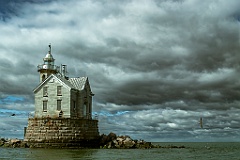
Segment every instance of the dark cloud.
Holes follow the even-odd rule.
[[[92,89],[95,94],[94,101],[94,112],[98,114],[101,134],[114,131],[120,134],[127,134],[140,138],[158,141],[183,141],[224,140],[235,141],[239,135],[238,131],[239,93],[240,84],[238,79],[239,75],[239,14],[239,2],[235,0],[228,2],[223,0],[202,2],[197,0],[129,1],[77,1],[71,0],[67,1],[31,0],[17,1],[13,0],[8,2],[0,1],[1,7],[0,15],[1,19],[0,25],[1,29],[0,57],[0,106],[5,109],[23,111],[34,110],[32,90],[36,87],[39,81],[36,66],[42,63],[42,59],[48,51],[47,45],[51,42],[53,55],[57,65],[64,64],[68,65],[69,76],[88,76]],[[8,96],[20,97],[21,101],[5,102]],[[204,119],[206,129],[199,129],[199,117]],[[6,125],[8,121],[1,121],[2,125]]]
[[[6,0],[8,1],[4,0],[0,0],[0,21],[8,21],[13,16],[20,16],[21,14],[21,10],[18,9],[21,8],[22,4],[27,4],[25,3],[34,4],[41,4],[46,3],[51,1],[53,0]]]

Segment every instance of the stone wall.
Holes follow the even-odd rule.
[[[25,141],[35,146],[32,147],[52,147],[50,146],[56,147],[58,146],[62,148],[65,147],[72,147],[76,146],[83,147],[90,147],[94,145],[98,145],[99,136],[98,127],[98,121],[96,120],[82,119],[60,118],[29,118],[28,122],[28,126],[25,133],[24,141]]]

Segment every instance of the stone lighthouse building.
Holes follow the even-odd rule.
[[[29,117],[24,139],[34,147],[60,147],[58,148],[67,147],[93,147],[98,145],[99,134],[98,129],[98,121],[92,118],[92,97],[95,95],[92,93],[88,77],[84,77],[72,78],[66,77],[66,65],[57,66],[54,64],[55,60],[51,52],[51,45],[49,45],[49,51],[43,59],[43,64],[38,65],[38,71],[40,75],[40,84],[34,89],[35,101],[35,112],[33,117]]]

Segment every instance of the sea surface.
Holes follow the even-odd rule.
[[[158,144],[161,146],[185,146],[186,148],[179,149],[177,148],[164,148],[142,149],[43,149],[21,148],[0,148],[0,159],[3,160],[65,160],[76,160],[80,159],[87,160],[184,160],[188,159],[201,160],[240,160],[240,142],[233,142],[229,143],[225,142],[211,143],[202,142],[198,143],[171,143],[153,143],[154,145]]]

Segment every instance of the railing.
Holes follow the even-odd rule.
[[[37,66],[38,70],[47,69],[55,70],[59,71],[59,66],[48,64],[42,64]]]

